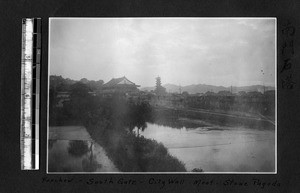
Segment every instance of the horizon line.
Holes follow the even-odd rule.
[[[203,83],[192,83],[187,85],[183,85],[172,83],[165,83],[161,85],[163,86],[166,85],[172,85],[182,87],[190,86],[203,85],[209,86],[222,87],[228,88],[233,87],[242,87],[259,86],[270,87],[274,87],[275,90],[276,88],[276,84],[274,85],[255,84],[247,85],[240,85],[242,86],[232,85],[227,86],[221,85],[215,85]],[[89,79],[84,77],[80,79],[74,79],[60,75],[53,74],[49,74],[49,78],[51,76],[60,76],[65,79],[69,79],[75,81],[80,81],[80,80],[85,78],[86,79],[89,81],[97,81],[102,80],[104,84],[105,83],[109,82],[111,79],[115,79],[117,78],[112,78],[106,82],[102,79],[97,80]],[[139,88],[155,87],[155,81],[153,85],[154,86],[142,86]],[[123,75],[122,77],[124,77]],[[50,82],[49,83],[50,85]]]

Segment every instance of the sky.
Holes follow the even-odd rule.
[[[76,80],[83,78],[90,80],[102,80],[107,83],[110,79],[124,76],[141,87],[154,86],[156,77],[160,75],[162,84],[170,83],[183,86],[195,84],[205,84],[219,86],[241,86],[258,85],[275,86],[276,44],[276,20],[272,18],[195,18],[108,18],[104,19],[88,18],[50,18],[49,56],[50,74],[57,75]]]

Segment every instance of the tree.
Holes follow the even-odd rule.
[[[89,94],[89,90],[88,86],[80,82],[77,82],[71,86],[70,95],[70,102],[66,105],[64,107],[67,113],[71,114],[71,115],[73,119],[79,121],[83,121],[86,115],[87,116],[88,115],[88,111],[90,111],[93,106],[92,102],[91,97]]]
[[[74,84],[71,87],[71,98],[75,98],[78,97],[80,98],[89,96],[89,93],[88,93],[90,90],[88,86],[87,85],[80,82],[78,82]]]
[[[76,82],[76,81],[69,79],[70,78],[65,79],[61,76],[59,76],[51,75],[50,78],[50,89],[53,89],[55,92],[60,91],[68,91],[70,90],[70,86]]]
[[[83,77],[80,81],[81,83],[86,84],[89,82],[88,79],[84,78]]]
[[[186,91],[185,91],[181,94],[184,96],[189,96],[189,93]]]
[[[94,81],[92,80],[86,83],[89,88],[93,91],[98,92],[102,90],[102,86],[104,82],[103,81],[103,80]]]

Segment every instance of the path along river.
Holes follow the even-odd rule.
[[[118,170],[112,162],[107,156],[105,150],[98,144],[92,140],[89,134],[83,126],[61,126],[57,127],[49,127],[48,162],[48,171],[51,172],[118,172]]]

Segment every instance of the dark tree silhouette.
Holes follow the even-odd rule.
[[[80,141],[76,140],[74,141],[70,141],[69,144],[68,150],[69,154],[73,155],[75,157],[80,157],[87,153],[89,151],[88,144],[86,141]]]

